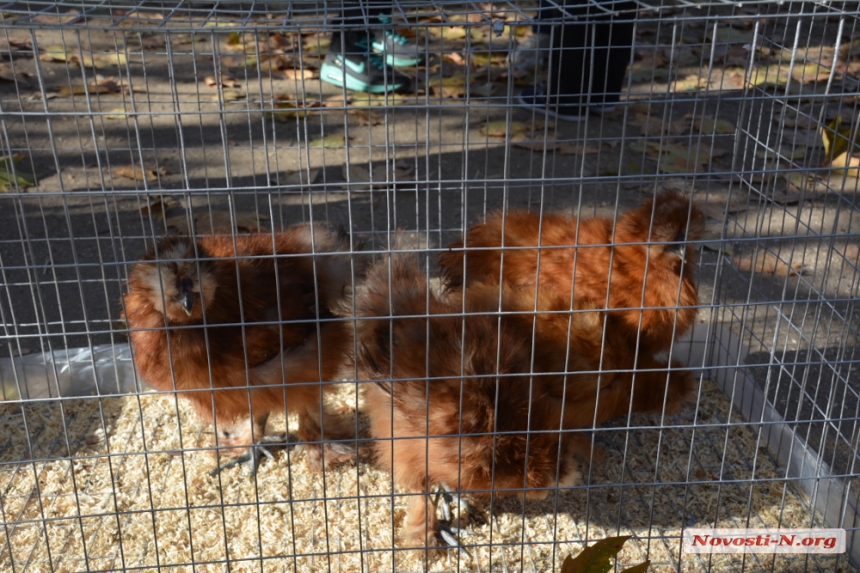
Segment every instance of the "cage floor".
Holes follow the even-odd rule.
[[[408,499],[393,493],[389,475],[366,461],[317,474],[307,470],[304,451],[283,450],[261,466],[256,482],[242,469],[226,470],[219,479],[208,475],[215,462],[209,447],[214,436],[183,401],[167,395],[146,394],[116,399],[91,399],[22,405],[0,405],[0,485],[3,526],[0,539],[0,570],[65,572],[95,570],[226,571],[259,571],[422,571],[423,561],[411,552],[391,550]],[[566,554],[582,550],[583,543],[611,535],[633,535],[620,555],[619,565],[629,566],[650,557],[653,571],[717,571],[853,571],[845,556],[747,556],[743,563],[740,557],[679,555],[681,527],[805,527],[821,525],[766,452],[757,446],[756,433],[736,420],[726,398],[714,384],[703,383],[697,427],[658,428],[656,418],[635,417],[632,431],[604,426],[596,440],[604,447],[604,458],[585,479],[591,486],[559,493],[539,502],[505,498],[494,501],[490,522],[462,536],[472,556],[450,554],[429,563],[429,570],[555,572]],[[669,423],[691,424],[695,412],[690,407]],[[347,406],[353,385],[340,397]],[[270,428],[284,427],[281,417]]]

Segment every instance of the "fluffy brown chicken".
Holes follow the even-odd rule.
[[[392,471],[395,482],[412,494],[426,493],[438,486],[469,492],[478,497],[494,495],[523,495],[540,498],[548,494],[547,488],[575,484],[580,476],[573,455],[588,458],[588,441],[575,433],[560,432],[562,402],[547,397],[552,386],[542,376],[529,376],[530,350],[523,337],[504,326],[500,329],[497,318],[483,314],[460,316],[464,302],[456,295],[445,299],[429,289],[426,275],[418,269],[415,256],[398,254],[375,264],[368,273],[366,285],[356,297],[358,365],[360,378],[375,381],[365,387],[365,404],[376,454],[382,466]],[[436,517],[437,503],[430,495],[413,495],[403,525],[405,545],[412,547],[429,547],[456,542]],[[480,295],[488,300],[466,301],[465,309],[489,307],[492,299],[498,300],[498,289],[490,287]]]
[[[502,284],[503,296],[499,297],[497,286],[471,282],[465,290],[470,309],[477,312],[494,312],[502,308],[502,320],[509,330],[526,337],[531,348],[533,372],[554,374],[545,378],[547,397],[563,402],[564,428],[593,428],[612,418],[634,412],[662,412],[667,382],[670,387],[666,410],[674,412],[686,398],[691,381],[685,371],[667,371],[668,365],[646,354],[634,361],[635,338],[629,337],[614,317],[587,301],[570,310],[569,295],[560,295],[550,290],[532,286],[520,287]],[[607,343],[603,344],[605,329]]]
[[[331,310],[350,284],[350,260],[344,253],[349,247],[346,238],[321,225],[303,225],[275,234],[233,236],[169,237],[164,238],[131,269],[124,306],[136,366],[143,380],[160,391],[179,391],[205,420],[215,420],[219,445],[239,449],[239,457],[215,471],[243,462],[254,474],[263,454],[272,456],[262,445],[268,413],[285,411],[299,416],[299,440],[309,443],[309,464],[317,469],[324,462],[339,461],[351,457],[349,445],[329,442],[321,452],[320,440],[354,438],[354,422],[325,411],[321,399],[333,386],[319,383],[337,380],[348,361],[352,346],[352,326],[333,319]]]
[[[569,354],[578,360],[580,369],[605,370],[660,369],[664,372],[638,372],[636,376],[638,391],[632,398],[633,411],[662,411],[662,399],[668,382],[666,412],[673,412],[683,403],[693,383],[684,371],[665,371],[669,365],[654,356],[669,349],[673,340],[687,332],[695,320],[698,298],[694,280],[695,250],[687,241],[700,239],[705,217],[686,197],[676,193],[664,193],[623,214],[615,224],[608,218],[577,219],[559,214],[545,214],[542,223],[539,215],[526,211],[511,211],[504,219],[500,213],[491,214],[484,222],[470,228],[464,240],[453,243],[450,250],[438,257],[447,286],[456,289],[474,282],[502,281],[513,287],[534,290],[536,281],[544,301],[538,306],[544,310],[560,312],[540,320],[545,336],[538,332],[536,367],[539,371],[574,370],[558,359],[567,355],[568,319],[562,311],[573,309],[606,309],[606,345],[602,328],[572,334]],[[622,388],[632,388],[632,373],[617,372],[615,382]],[[659,394],[659,405],[653,400]]]

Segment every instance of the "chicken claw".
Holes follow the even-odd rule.
[[[456,503],[461,517],[465,514],[468,518],[470,523],[474,523],[478,525],[486,524],[486,517],[483,512],[476,508],[462,496],[453,492],[453,490],[446,483],[441,483],[440,487],[446,503],[441,506],[447,507],[448,516],[445,521],[450,521],[450,509],[447,505],[447,503]],[[447,511],[443,509],[443,512]]]
[[[217,467],[209,471],[209,476],[216,476],[222,471],[240,465],[247,467],[252,478],[256,475],[258,467],[262,461],[263,456],[274,459],[273,454],[265,446],[259,445],[248,447],[244,453]]]
[[[251,446],[242,454],[209,471],[209,476],[216,476],[226,469],[230,469],[238,465],[245,466],[249,470],[251,478],[256,476],[257,471],[265,456],[274,461],[274,455],[266,444],[281,445],[285,445],[286,440],[286,436],[264,436],[260,443]]]
[[[461,552],[470,558],[474,556],[463,546],[458,537],[461,531],[461,529],[445,525],[440,523],[437,533],[437,538],[441,545]]]

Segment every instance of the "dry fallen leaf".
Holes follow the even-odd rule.
[[[860,257],[860,247],[855,244],[851,244],[846,246],[842,249],[835,249],[838,253],[844,257],[843,264],[847,265],[851,264],[856,265],[858,264],[858,257]]]
[[[563,143],[558,141],[553,138],[544,139],[542,138],[536,138],[523,135],[516,138],[511,139],[511,145],[518,148],[527,149],[534,152],[553,151],[559,149]]]
[[[693,173],[699,171],[711,161],[711,159],[725,155],[726,150],[718,149],[711,149],[708,145],[701,143],[691,146],[684,146],[664,141],[660,142],[656,141],[641,140],[628,145],[631,150],[642,153],[655,160],[659,160],[659,170],[664,173],[674,174]]]
[[[734,134],[736,130],[735,125],[728,121],[707,116],[694,116],[688,114],[684,117],[687,119],[692,119],[692,124],[694,129],[699,132],[706,135],[715,134]]]
[[[319,103],[324,107],[328,108],[337,107],[344,107],[348,105],[352,100],[348,94],[345,100],[343,94],[338,94],[327,97]]]
[[[229,76],[223,75],[221,77],[221,86],[229,88],[237,88],[241,87],[241,83]],[[210,87],[216,87],[218,84],[217,80],[215,76],[207,76],[203,79],[205,84]]]
[[[802,261],[796,261],[790,264],[786,263],[770,253],[763,252],[759,252],[754,261],[751,255],[744,255],[733,258],[733,262],[739,270],[747,272],[754,272],[758,273],[784,277],[797,276],[803,273],[803,265]]]
[[[141,167],[137,165],[128,165],[119,167],[114,170],[114,175],[138,181],[156,181],[160,175],[167,175],[168,166],[165,164],[157,169],[152,166]]]
[[[426,84],[432,95],[444,98],[460,98],[465,95],[466,87],[466,79],[464,75],[456,75],[449,77],[441,77],[435,76]]]
[[[150,214],[158,219],[164,219],[166,214],[170,210],[181,206],[181,204],[173,195],[150,195],[148,198],[148,203],[140,208],[140,212],[145,216],[149,216]]]
[[[69,11],[61,14],[55,13],[45,13],[36,15],[29,19],[33,22],[42,23],[53,25],[62,25],[67,24],[77,18],[80,13],[76,10],[69,10]]]
[[[384,124],[384,117],[378,113],[365,109],[353,109],[348,112],[349,116],[357,117],[360,125],[365,126],[372,126]]]
[[[305,68],[302,69],[292,68],[281,69],[278,73],[285,79],[290,80],[310,80],[318,78],[318,71]]]
[[[350,187],[354,190],[368,190],[372,188],[381,189],[401,183],[414,180],[415,170],[415,165],[406,160],[398,160],[393,163],[389,162],[387,171],[385,163],[379,163],[373,166],[372,171],[364,164],[343,165],[342,172],[344,180],[349,182]]]
[[[217,101],[223,100],[224,102],[228,102],[237,101],[245,98],[247,96],[243,91],[235,89],[222,89],[219,94],[212,95],[212,100]]]
[[[275,104],[275,110],[270,112],[264,112],[264,117],[276,120],[274,121],[285,123],[307,115],[307,108],[303,107],[299,102],[285,101],[280,101]]]
[[[668,129],[668,125],[664,125],[664,121],[662,118],[655,115],[649,115],[636,113],[629,121],[630,124],[640,127],[642,135],[649,135],[654,136],[659,135]]]
[[[399,105],[406,99],[402,94],[395,92],[389,92],[382,94],[371,94],[359,92],[355,92],[350,95],[351,101],[350,105],[356,107],[387,107]],[[342,98],[342,94],[337,96],[331,96],[334,98]]]

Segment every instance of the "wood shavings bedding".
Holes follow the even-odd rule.
[[[0,532],[0,570],[20,572],[113,570],[225,572],[228,559],[231,571],[359,572],[422,571],[426,564],[412,552],[392,549],[408,498],[393,490],[390,476],[366,461],[329,470],[323,476],[307,470],[304,451],[287,449],[262,464],[255,483],[240,467],[211,478],[213,434],[184,402],[168,395],[146,394],[139,396],[0,406],[0,500],[4,525]],[[745,425],[725,426],[730,414],[728,400],[711,382],[705,382],[694,433],[692,407],[666,422],[674,427],[659,430],[657,417],[637,416],[631,422],[635,431],[605,425],[595,436],[604,451],[604,460],[583,472],[586,486],[551,494],[543,501],[502,498],[491,500],[492,515],[487,525],[472,524],[462,539],[472,556],[450,554],[426,565],[433,571],[557,571],[564,556],[582,550],[584,542],[612,535],[633,535],[618,558],[624,567],[651,558],[655,573],[678,570],[681,527],[805,527],[821,525],[757,442],[755,432]],[[853,571],[845,556],[747,556],[745,562],[734,556],[712,556],[711,571]],[[708,556],[680,555],[681,571],[708,571]],[[354,404],[355,385],[345,385],[339,400],[344,407]],[[284,417],[271,420],[271,428],[284,428]]]

